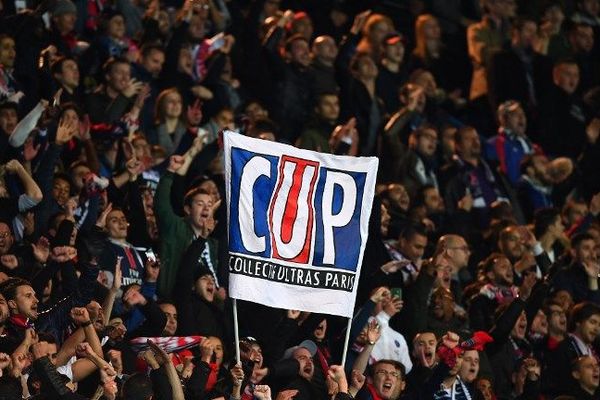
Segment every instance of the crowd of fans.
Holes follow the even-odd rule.
[[[272,399],[599,399],[600,377],[600,0],[127,0],[7,0],[0,3],[0,399],[165,399]],[[327,153],[379,157],[378,178],[345,365],[340,365],[347,323],[343,318],[238,302],[241,360],[235,360],[232,305],[228,293],[227,217],[224,196],[222,132],[226,130]]]

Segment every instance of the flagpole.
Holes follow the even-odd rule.
[[[348,324],[347,326],[345,338],[343,351],[341,363],[342,368],[345,368],[345,364],[346,360],[348,347],[350,335],[352,320],[352,318],[348,318]]]
[[[236,357],[236,362],[241,362],[240,354],[239,339],[238,319],[237,308],[237,301],[234,297],[232,300],[233,304],[233,308],[234,330],[235,345]]]

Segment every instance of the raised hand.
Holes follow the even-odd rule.
[[[200,343],[199,345],[201,354],[201,360],[207,363],[210,363],[213,353],[214,353],[215,345],[209,338],[203,338]]]
[[[122,356],[122,355],[121,351],[112,349],[107,352],[107,356],[108,360],[112,365],[117,374],[121,374],[123,369]]]
[[[459,200],[458,204],[458,208],[468,212],[472,209],[473,205],[473,198],[471,194],[467,193],[464,197]]]
[[[366,378],[364,374],[357,370],[352,370],[351,375],[351,385],[355,390],[357,392],[362,388],[365,382]]]
[[[147,344],[148,344],[153,352],[154,352],[155,358],[159,365],[163,365],[171,362],[170,358],[166,352],[152,341],[148,340]]]
[[[391,294],[391,293],[387,287],[382,286],[382,287],[377,288],[373,293],[370,298],[375,304],[382,302],[385,298],[389,298]]]
[[[184,157],[180,155],[174,155],[172,156],[171,156],[169,161],[169,165],[167,169],[169,172],[176,173],[183,165],[185,161]]]
[[[267,385],[257,385],[256,387],[255,385],[254,393],[253,391],[254,396],[260,400],[271,400],[271,390],[269,386]]]
[[[112,203],[108,203],[105,208],[100,214],[96,222],[96,226],[100,228],[104,229],[106,225],[106,220],[108,215],[112,210]]]
[[[351,28],[351,32],[352,34],[356,35],[360,34],[368,18],[371,13],[371,10],[367,10],[363,12],[356,15],[354,19],[353,24]]]
[[[138,305],[145,305],[147,302],[147,300],[140,292],[137,287],[132,287],[127,290],[123,296],[123,302],[130,307]]]
[[[69,120],[62,118],[59,122],[58,128],[56,134],[56,138],[55,140],[56,144],[62,145],[66,143],[73,138],[79,129],[78,125],[75,121]]]
[[[90,316],[88,310],[84,307],[75,307],[71,309],[70,314],[71,319],[79,326],[90,322]]]
[[[394,297],[386,301],[384,301],[384,312],[390,316],[391,317],[400,312],[403,307],[403,302],[400,298],[396,297]]]
[[[69,246],[60,246],[58,247],[54,247],[51,251],[50,259],[59,263],[64,263],[73,259],[77,256],[77,251],[75,247]]]
[[[342,366],[338,365],[331,365],[328,371],[328,376],[332,379],[338,384],[339,392],[347,393],[348,389],[348,384],[347,380],[346,375]]]
[[[11,356],[12,371],[11,372],[12,376],[17,377],[21,376],[22,371],[26,369],[30,364],[29,358],[24,353],[13,352]],[[35,358],[35,353],[34,356]]]
[[[410,264],[412,262],[409,260],[391,260],[385,264],[380,267],[383,272],[389,274],[397,272],[397,271],[406,266]]]
[[[3,370],[9,366],[11,362],[10,356],[8,354],[4,353],[0,353],[0,378],[2,375],[2,370]]]
[[[379,324],[376,319],[372,319],[367,325],[367,330],[366,334],[367,336],[367,340],[369,344],[375,344],[379,339],[381,335],[381,328]]]
[[[34,145],[34,138],[32,137],[28,137],[30,138],[27,138],[23,146],[23,157],[25,161],[30,161],[34,159],[37,155],[41,147],[41,144]]]
[[[94,357],[96,354],[92,348],[89,343],[85,342],[81,343],[79,343],[76,348],[76,353],[86,357]]]
[[[9,173],[13,174],[17,173],[20,169],[24,169],[21,163],[17,160],[16,159],[12,159],[5,164],[5,171]]]
[[[239,362],[235,364],[235,365],[230,371],[232,377],[233,385],[237,387],[241,386],[244,378],[244,373],[240,362]]]
[[[117,259],[115,265],[115,270],[113,282],[111,289],[110,287],[111,292],[116,293],[119,291],[122,285],[122,274],[121,263],[122,257],[117,257]]]
[[[50,243],[47,238],[42,236],[38,240],[36,243],[31,245],[32,247],[34,258],[39,262],[43,264],[47,262],[50,254]]]
[[[0,256],[0,263],[7,268],[11,270],[16,269],[19,265],[18,260],[16,256],[12,254],[7,254]]]
[[[151,93],[151,89],[149,84],[142,84],[142,85],[136,97],[133,107],[136,110],[141,110],[143,107],[146,100],[150,95]]]
[[[140,81],[138,81],[134,78],[131,78],[127,86],[123,91],[122,93],[124,96],[129,98],[134,96],[138,94],[142,89],[144,85],[144,83]]]

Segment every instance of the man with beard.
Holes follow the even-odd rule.
[[[427,328],[437,335],[441,335],[449,330],[462,334],[468,331],[467,326],[466,313],[461,307],[457,305],[453,296],[449,289],[443,287],[439,287],[432,292],[431,301],[429,305],[427,320]]]
[[[402,178],[401,182],[405,187],[411,198],[416,197],[417,192],[422,186],[427,185],[438,186],[438,181],[436,173],[437,167],[435,161],[435,156],[438,140],[438,135],[435,127],[428,125],[422,125],[413,132],[409,139],[409,149],[399,161],[399,173]]]
[[[285,351],[283,359],[288,359],[293,358],[298,362],[299,368],[296,376],[289,382],[283,385],[282,390],[297,390],[298,392],[294,397],[295,399],[318,400],[324,400],[328,398],[325,388],[316,386],[313,378],[317,367],[313,358],[316,354],[317,350],[315,343],[309,340],[305,340],[297,346],[289,348]]]
[[[396,400],[402,398],[401,395],[406,385],[405,376],[405,371],[404,367],[400,362],[392,360],[378,360],[372,367],[372,376],[367,384],[358,394],[356,398],[360,400]]]
[[[545,154],[532,154],[524,157],[521,161],[520,168],[521,176],[517,183],[519,200],[526,218],[530,220],[534,213],[538,210],[545,207],[551,207],[553,204],[552,194],[553,190],[553,183],[549,172],[550,162]]]
[[[409,223],[408,212],[411,200],[404,186],[398,183],[390,183],[382,193],[382,202],[387,208],[390,217],[389,228],[387,235],[389,237],[397,237],[400,233]]]
[[[516,284],[521,284],[525,279],[526,273],[531,272],[535,273],[535,278],[541,278],[543,274],[547,272],[550,265],[550,261],[544,250],[531,232],[524,226],[511,225],[506,227],[500,232],[498,240],[498,250],[513,264]],[[521,295],[527,295],[527,293],[521,293]]]
[[[544,390],[547,395],[555,395],[561,393],[566,390],[571,390],[577,387],[575,380],[576,376],[571,374],[571,363],[581,357],[588,356],[594,358],[597,362],[597,354],[593,344],[600,333],[600,307],[596,304],[584,302],[574,306],[571,312],[568,325],[569,333],[565,340],[561,342],[556,350],[551,353],[547,363],[547,368],[544,374]]]
[[[552,281],[553,291],[566,290],[570,294],[575,303],[583,301],[591,301],[600,305],[600,291],[598,285],[598,275],[599,265],[595,251],[595,244],[594,237],[587,233],[580,233],[573,236],[571,243],[572,248],[571,250],[573,259],[571,264],[557,272]]]
[[[494,313],[497,307],[502,304],[509,303],[514,299],[518,297],[518,288],[513,285],[514,279],[514,275],[512,265],[510,261],[504,254],[498,253],[492,253],[483,263],[483,270],[487,283],[479,289],[479,293],[472,298],[468,311],[469,315],[470,327],[474,330],[483,330],[487,331],[491,329],[494,323]]]

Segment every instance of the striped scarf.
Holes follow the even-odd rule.
[[[471,400],[471,396],[469,391],[462,381],[459,377],[457,377],[451,388],[442,388],[434,393],[433,400]]]

